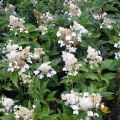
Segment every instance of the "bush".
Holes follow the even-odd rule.
[[[3,120],[109,120],[107,119],[116,120],[120,119],[119,113],[120,105],[119,95],[120,79],[120,20],[119,22],[120,16],[119,10],[120,4],[118,0],[19,0],[9,0],[3,1],[1,0],[0,5],[0,50],[0,91],[1,95],[0,100],[0,119]]]

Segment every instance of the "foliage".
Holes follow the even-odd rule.
[[[119,113],[111,103],[112,103],[119,107],[120,99],[119,91],[120,91],[120,50],[120,14],[119,10],[120,4],[118,0],[46,0],[6,0],[2,2],[2,0],[0,2],[0,75],[0,94],[1,92],[0,119],[3,120],[67,120],[103,120],[107,116],[114,116],[114,120],[120,119]],[[60,96],[72,93],[72,91],[79,93],[89,93],[89,95],[94,93],[102,96],[102,100],[100,100],[99,108],[95,108],[84,110],[85,109],[80,109],[78,114],[73,114],[74,109],[69,104],[65,106],[65,100]],[[11,98],[15,103],[7,110],[2,102],[2,98]],[[32,114],[31,118],[25,118],[21,115],[17,119],[17,115],[21,109],[25,110],[31,114]],[[88,116],[87,111],[92,111],[96,113],[100,116],[93,116],[95,115]],[[75,5],[76,9],[70,7],[71,4]],[[15,64],[19,66],[19,68],[14,68]],[[15,22],[10,22],[10,18]],[[17,105],[18,109],[15,109],[15,105]],[[75,16],[75,10],[78,12]],[[73,32],[76,34],[72,36]],[[24,63],[20,63],[21,60]],[[102,108],[103,103],[104,107]]]

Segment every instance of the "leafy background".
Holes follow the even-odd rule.
[[[120,37],[118,34],[120,30],[120,12],[120,4],[118,0],[94,0],[84,3],[84,1],[80,0],[79,4],[82,12],[82,17],[74,19],[81,24],[93,34],[88,38],[84,37],[82,41],[77,47],[78,49],[76,53],[76,56],[83,65],[79,70],[79,74],[75,77],[71,77],[66,75],[66,73],[62,71],[64,64],[61,57],[62,50],[58,44],[58,39],[56,35],[59,27],[68,27],[72,24],[62,12],[64,0],[38,0],[37,6],[33,6],[32,0],[4,0],[3,7],[4,7],[8,4],[12,4],[16,6],[16,12],[19,17],[25,17],[26,25],[29,29],[29,34],[22,33],[18,33],[15,37],[14,32],[10,31],[8,27],[9,21],[9,17],[10,13],[5,13],[2,7],[0,10],[0,92],[1,96],[4,95],[13,99],[18,103],[26,107],[30,108],[33,103],[37,106],[35,112],[36,119],[45,120],[77,120],[84,117],[84,112],[81,112],[80,115],[72,115],[71,109],[65,106],[61,99],[61,94],[65,91],[70,91],[74,85],[74,90],[81,92],[87,91],[94,92],[99,92],[103,97],[103,101],[105,105],[109,107],[111,112],[107,114],[103,114],[100,110],[101,117],[100,120],[119,120],[120,118],[120,82],[120,60],[115,60],[115,55],[113,54],[117,51],[114,47],[114,44],[120,41]],[[8,40],[12,39],[15,43],[24,46],[31,46],[31,48],[42,47],[46,54],[41,61],[50,61],[53,68],[57,71],[57,75],[51,78],[45,78],[41,80],[34,76],[32,76],[33,84],[29,86],[29,85],[20,84],[20,79],[17,72],[11,73],[7,71],[7,63],[3,59],[4,53],[2,53],[3,46],[5,46]],[[48,26],[48,33],[42,36],[36,29],[38,25],[34,16],[33,9],[38,9],[42,14],[48,11],[55,16],[54,22],[55,26]],[[93,46],[96,50],[100,50],[104,54],[103,61],[96,70],[90,70],[89,65],[83,59],[86,58],[88,45]],[[94,20],[91,16],[91,11],[95,11],[96,13],[100,13],[107,12],[111,19],[113,19],[116,23],[112,30],[102,29],[99,28],[100,22]],[[13,115],[7,116],[3,114],[0,114],[2,120],[14,120]],[[28,72],[32,75],[31,71]]]

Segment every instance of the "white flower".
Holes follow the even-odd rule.
[[[26,33],[29,33],[28,30],[23,31]]]
[[[75,53],[77,48],[73,47],[69,46],[71,45],[66,45],[66,47],[69,51],[70,52],[74,52]]]
[[[81,43],[81,38],[83,34],[87,34],[90,35],[90,34],[83,26],[79,24],[75,21],[74,20],[74,25],[69,27],[71,28],[69,29],[67,28],[59,27],[59,31],[58,29],[56,36],[57,34],[57,38],[58,37],[61,39],[57,42],[60,44],[60,47],[65,46],[66,46],[66,47],[69,51],[70,52],[76,52],[76,47],[75,47],[80,41]]]
[[[70,17],[80,17],[82,12],[81,11],[78,6],[72,3],[69,5],[69,13]]]
[[[75,21],[73,22],[73,26],[70,26],[71,30],[75,31],[76,33],[76,38],[78,42],[81,42],[82,38],[83,35],[87,35],[90,36],[91,34],[88,30],[84,28],[85,27],[81,25]]]
[[[86,116],[85,120],[90,120],[92,119],[88,116]]]
[[[107,17],[107,13],[105,12],[102,14],[93,14],[93,18],[96,20],[102,20],[103,21],[101,25],[100,24],[100,28],[106,28],[110,30],[113,28],[112,23],[114,23],[116,22]]]
[[[26,71],[26,70],[30,68],[28,64],[26,64],[21,68],[20,72],[22,73]]]
[[[67,105],[71,104],[70,105],[76,105],[74,104],[78,103],[79,99],[76,92],[71,91],[71,93],[64,94],[63,93],[61,97],[63,101],[64,99],[66,102],[65,101],[66,105]],[[76,106],[72,107],[74,108]]]
[[[120,40],[119,42],[114,44],[115,49],[116,48],[120,48]]]
[[[19,75],[21,80],[24,84],[28,83],[29,84],[33,83],[32,82],[30,74],[26,74],[21,72],[21,74],[19,71]]]
[[[51,77],[56,74],[56,71],[52,70],[54,71],[51,71],[47,73],[47,77]]]
[[[51,15],[49,12],[48,12],[47,11],[45,16],[47,21],[47,23],[48,23],[54,20],[53,19],[52,13]]]
[[[48,12],[45,13],[40,16],[40,17],[43,24],[46,25],[50,24],[53,20],[53,15]]]
[[[59,45],[60,43],[60,47],[66,46],[65,45],[65,43],[61,40],[58,41]]]
[[[79,64],[77,60],[73,54],[68,52],[63,51],[62,54],[63,61],[65,62],[65,67],[63,69],[64,71],[68,71],[68,73],[72,75],[73,74],[74,76],[74,73],[78,70],[81,65],[82,64]]]
[[[37,70],[33,72],[36,74],[34,75],[38,75],[41,80],[44,76],[45,74],[47,77],[51,77],[56,74],[56,72],[50,65],[49,66],[50,62],[46,62],[42,64],[41,64]]]
[[[20,46],[16,44],[11,45],[11,43],[9,43],[6,47],[6,51],[8,52],[17,51],[17,50]]]
[[[86,111],[91,108],[93,107],[93,103],[91,97],[89,93],[85,93],[84,92],[83,97],[80,98],[80,103],[81,109]]]
[[[74,114],[78,115],[79,113],[79,111],[75,110],[77,111],[73,111],[73,115]]]
[[[44,77],[43,74],[39,74],[39,78],[42,79]]]
[[[76,35],[76,33],[74,32],[72,32],[72,36],[75,37]]]
[[[31,53],[30,50],[30,46],[28,46],[23,49],[21,48],[23,47],[16,44],[11,45],[11,43],[10,43],[6,46],[6,50],[7,54],[6,55],[8,63],[9,61],[8,71],[14,72],[12,71],[17,70],[19,73],[23,73],[27,71],[26,70],[30,68],[30,64],[32,64],[32,60],[35,59],[33,60],[38,60],[44,52],[43,53],[42,48],[36,48],[34,49],[34,53]]]
[[[20,32],[23,32],[25,30],[22,28],[20,28]]]
[[[34,48],[33,59],[37,60],[40,59],[41,55],[46,54],[44,53],[42,48]]]
[[[3,97],[1,102],[3,106],[4,106],[7,111],[9,111],[14,104],[14,101],[12,99],[8,98],[5,97],[4,99]]]
[[[102,99],[101,95],[98,93],[93,93],[91,94],[93,99],[94,105],[94,107],[98,108]]]
[[[20,32],[23,32],[25,28],[24,29],[23,22],[22,23],[21,19],[19,19],[19,18],[12,15],[10,15],[9,20],[10,18],[9,23],[10,26],[12,28],[10,29],[19,28]]]
[[[102,57],[100,56],[100,52],[95,50],[95,49],[90,46],[88,46],[87,54],[88,52],[87,58],[89,61],[90,66],[92,69],[96,67],[98,67],[98,63],[99,63],[102,61]]]
[[[105,11],[103,14],[93,14],[93,18],[96,20],[101,20],[106,18],[107,14]]]
[[[41,31],[45,31],[48,32],[46,30],[48,25],[52,23],[53,19],[54,21],[53,15],[48,12],[47,12],[43,14],[42,14],[37,10],[34,9],[34,14],[37,20],[37,22],[39,25],[40,27],[41,25],[40,31],[43,32]],[[55,25],[53,24],[52,24],[53,26]],[[43,27],[44,30],[42,30]],[[44,35],[44,32],[43,33]]]
[[[67,35],[65,39],[69,41],[70,39],[71,41],[71,36]]]
[[[14,13],[15,11],[15,6],[11,4],[9,4],[5,7],[5,11],[12,12]]]
[[[114,45],[115,48],[119,48],[119,51],[117,52],[115,52],[115,59],[119,60],[120,58],[120,40],[119,42],[114,44]]]
[[[92,111],[87,111],[87,116],[91,117],[92,116],[93,118],[94,114]]]
[[[116,22],[114,21],[109,18],[104,18],[104,19],[101,25],[100,24],[100,28],[106,28],[110,30],[113,28],[112,24]]]
[[[40,25],[38,28],[38,30],[43,34],[41,35],[45,35],[48,31],[47,27],[44,25]]]
[[[76,47],[79,42],[81,42],[82,38],[82,36],[87,34],[90,35],[91,33],[81,25],[79,24],[75,21],[74,22],[73,26],[70,26],[70,29],[61,27],[59,27],[59,31],[58,29],[56,36],[57,34],[57,38],[58,37],[61,39],[57,42],[60,44],[60,47],[65,46],[66,46],[66,47],[69,51],[70,52],[76,52]]]
[[[20,54],[16,51],[12,51],[7,54],[6,53],[6,57],[8,58],[8,60],[12,61],[15,57],[19,55]]]
[[[36,105],[32,105],[33,109],[37,108],[36,107]]]
[[[19,18],[12,15],[10,15],[9,19],[10,17],[10,21],[9,22],[11,23],[8,23],[12,26],[14,26],[15,23],[19,22]]]
[[[50,62],[46,62],[46,63],[41,64],[38,70],[42,71],[45,75],[46,74],[50,71],[48,70],[51,70],[51,66],[49,66]]]
[[[105,107],[104,104],[101,104],[101,108],[104,108]]]
[[[115,59],[119,60],[120,58],[120,51],[119,51],[115,53]]]
[[[18,107],[15,111],[14,113],[17,120],[21,117],[25,120],[33,120],[33,114],[34,110],[30,110],[25,107],[19,106]]]
[[[7,71],[14,72],[14,68],[12,67],[11,67],[7,69],[9,70]]]
[[[93,18],[96,20],[100,20],[101,18],[100,19],[100,15],[96,14],[93,14]]]
[[[16,17],[12,15],[10,15],[9,18],[9,24],[10,30],[16,29],[20,31],[21,32],[26,32],[27,31],[23,24],[25,21],[21,18]],[[17,33],[18,32],[15,32],[15,36]]]
[[[99,117],[99,114],[98,113],[94,113],[94,116]]]
[[[60,37],[61,35],[60,31],[58,31],[56,35],[58,36],[56,37]]]
[[[59,29],[57,33],[57,37],[60,37],[61,40],[64,41],[65,44],[69,44],[70,41],[72,41],[72,31],[71,30],[67,28],[59,27]]]
[[[35,73],[33,74],[38,75],[39,74],[39,70],[37,70],[33,72]]]
[[[99,109],[98,108],[97,106],[96,108],[96,104],[100,103],[99,104],[100,106],[101,98],[100,94],[96,93],[97,94],[93,93],[91,94],[86,92],[82,93],[75,92],[72,90],[71,89],[71,93],[62,94],[61,96],[62,100],[66,101],[65,102],[65,105],[70,106],[68,107],[72,108],[73,112],[73,114],[77,114],[78,115],[80,110],[86,111],[87,115],[90,116],[100,116],[96,113],[94,113],[90,110],[93,108]],[[94,98],[93,96],[94,94]]]
[[[75,21],[74,22],[73,27],[72,25],[73,30],[78,31],[79,36],[82,36],[82,34],[88,34],[89,33],[87,29],[86,29],[81,25]]]

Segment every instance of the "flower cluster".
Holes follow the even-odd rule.
[[[78,115],[80,110],[86,111],[88,114],[88,116],[98,116],[98,114],[96,113],[92,113],[94,112],[90,111],[91,109],[96,108],[97,111],[98,107],[99,109],[101,105],[104,105],[102,104],[101,103],[102,98],[101,95],[98,93],[90,93],[86,92],[82,93],[74,92],[72,89],[71,93],[62,94],[61,96],[62,100],[66,101],[65,102],[65,106],[66,105],[72,108],[73,112],[73,114],[77,114]]]
[[[14,101],[10,98],[2,97],[1,101],[0,102],[4,108],[3,109],[2,111],[4,112],[7,111],[7,112],[11,110],[14,105]]]
[[[32,59],[36,59],[35,60],[39,59],[42,54],[44,54],[44,51],[43,53],[42,48],[36,48],[34,49],[34,53],[31,53],[30,50],[30,46],[26,47],[23,49],[22,46],[16,45],[18,44],[13,44],[13,46],[10,42],[6,47],[6,53],[7,51],[6,58],[7,56],[7,61],[9,61],[9,66],[8,70],[12,72],[15,70],[17,70],[21,73],[25,72],[28,68],[29,70],[29,64],[32,64]]]
[[[80,41],[81,43],[82,35],[89,34],[91,34],[87,31],[89,30],[87,30],[81,25],[75,21],[72,23],[74,23],[73,26],[70,26],[70,29],[61,27],[59,27],[59,29],[57,33],[57,37],[61,38],[60,39],[58,42],[60,45],[60,47],[65,46],[66,46],[66,47],[69,51],[70,52],[76,52],[76,47],[75,47]]]
[[[100,28],[106,28],[110,30],[113,28],[112,24],[116,22],[107,17],[108,14],[105,12],[102,14],[93,14],[93,18],[96,20],[101,20],[102,22],[100,26]]]
[[[98,67],[98,62],[99,64],[102,60],[102,57],[100,55],[100,51],[96,51],[95,49],[90,46],[88,46],[87,53],[88,53],[87,58],[89,62],[90,66],[91,69],[95,69],[93,68]]]
[[[59,29],[57,33],[57,37],[60,37],[60,40],[58,42],[60,45],[60,47],[65,46],[66,44],[66,46],[69,50],[70,51],[75,52],[76,50],[77,49],[71,46],[76,44],[74,43],[77,42],[76,37],[76,33],[71,31],[71,30],[67,28],[59,27]]]
[[[42,64],[41,64],[37,70],[33,72],[35,73],[34,74],[39,76],[40,80],[41,79],[46,75],[47,77],[51,77],[56,74],[56,72],[50,65],[49,66],[50,62],[46,62]]]
[[[47,33],[48,32],[48,28],[47,28],[49,24],[53,21],[53,17],[52,14],[51,14],[48,12],[47,12],[43,14],[41,14],[38,10],[34,9],[34,16],[36,17],[38,25],[39,25],[38,29],[42,34],[43,35]]]
[[[66,0],[64,4],[64,7],[70,6],[68,7],[68,11],[64,13],[67,14],[72,18],[76,17],[80,17],[82,13],[80,9],[77,4],[76,5],[74,1],[68,1]]]
[[[16,120],[19,120],[19,118],[23,118],[25,120],[34,120],[33,111],[34,113],[34,108],[31,110],[28,109],[28,108],[16,105],[14,107],[14,113]]]
[[[15,105],[15,103],[11,98],[3,97],[2,97],[1,101],[0,101],[3,107],[4,107],[2,112],[13,112],[15,116],[16,120],[19,120],[19,118],[23,118],[25,120],[34,120],[33,116],[34,108],[37,106],[33,105],[33,109],[31,110],[30,110],[25,107],[20,106],[22,105]]]
[[[31,57],[35,60],[39,60],[41,56],[45,54],[45,53],[42,48],[34,48],[34,53],[31,55],[34,57]]]
[[[114,44],[115,49],[116,48],[120,48],[120,40],[119,42]]]
[[[120,59],[120,40],[119,42],[114,44],[114,47],[119,49],[119,51],[115,53],[115,57],[117,60]]]
[[[20,31],[21,32],[23,32],[28,33],[28,29],[27,31],[23,24],[26,22],[21,18],[19,18],[13,15],[10,15],[9,20],[9,24],[10,30],[16,30],[16,29]],[[17,32],[16,33],[17,35]]]
[[[0,40],[1,38],[0,48],[1,52],[0,67],[1,72],[0,75],[0,86],[2,91],[2,95],[11,96],[11,98],[1,97],[0,104],[0,119],[10,119],[12,118],[16,120],[54,120],[73,119],[88,120],[97,119],[101,120],[105,117],[103,113],[111,113],[108,107],[104,106],[103,101],[107,104],[107,100],[111,100],[115,97],[114,94],[113,86],[117,87],[116,83],[112,80],[116,79],[116,75],[119,71],[120,47],[120,43],[119,38],[120,34],[119,29],[120,28],[119,21],[119,11],[118,7],[119,3],[110,1],[108,2],[97,0],[30,0],[0,0],[0,23],[1,27],[0,31],[1,33]],[[102,79],[99,81],[94,81],[98,78]],[[5,29],[7,25],[10,29]],[[116,40],[118,43],[113,44]],[[117,60],[113,59],[114,55]],[[8,40],[12,38],[12,42]]]
[[[19,72],[20,79],[23,84],[27,84],[25,83],[30,84],[32,83],[31,75],[30,74],[20,73]]]
[[[65,62],[65,66],[64,66],[63,70],[68,72],[69,75],[76,76],[74,75],[78,74],[79,66],[80,68],[81,64],[79,64],[77,60],[73,54],[68,52],[63,51],[62,54],[63,61]]]
[[[101,23],[100,28],[106,28],[110,30],[113,28],[112,24],[116,22],[114,21],[109,18],[104,18],[102,24]]]
[[[105,11],[103,14],[95,14],[94,12],[93,17],[95,20],[104,20],[102,19],[106,18],[107,14]]]
[[[10,12],[14,14],[16,13],[15,10],[15,6],[11,4],[8,4],[5,8],[6,13],[7,12]]]
[[[41,35],[45,35],[48,31],[47,27],[44,25],[40,25],[38,28],[38,30],[43,34]]]

